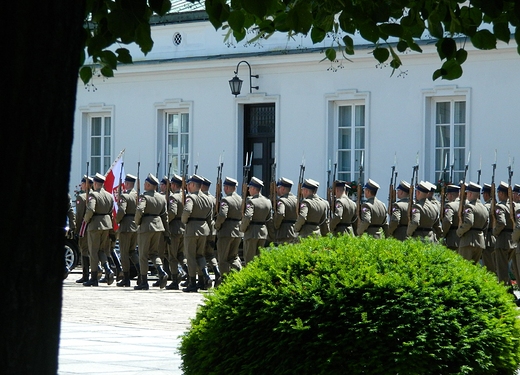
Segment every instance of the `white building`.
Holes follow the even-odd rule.
[[[124,161],[125,172],[136,174],[139,161],[141,181],[149,173],[162,175],[179,173],[183,156],[189,160],[189,175],[198,164],[198,173],[215,182],[219,160],[224,161],[223,176],[235,177],[241,182],[246,154],[253,153],[252,174],[269,183],[272,163],[276,158],[276,176],[298,180],[300,163],[305,160],[305,177],[321,181],[319,192],[323,197],[329,170],[337,163],[339,180],[357,180],[361,157],[364,164],[364,180],[371,178],[382,186],[379,198],[386,199],[392,164],[397,160],[398,179],[410,180],[417,155],[419,155],[419,180],[438,181],[446,160],[455,167],[454,180],[460,180],[470,152],[468,180],[476,181],[479,167],[482,171],[481,183],[490,181],[496,148],[496,182],[507,181],[507,166],[514,157],[520,163],[518,141],[520,118],[520,58],[514,41],[493,51],[477,51],[466,41],[469,57],[463,65],[464,75],[456,81],[432,81],[432,73],[442,65],[432,39],[421,42],[422,54],[413,52],[401,55],[405,73],[378,66],[371,53],[371,45],[358,39],[355,55],[332,64],[324,59],[324,47],[330,46],[330,38],[320,45],[313,45],[307,36],[288,41],[286,35],[276,35],[257,44],[225,44],[223,30],[216,31],[206,18],[204,11],[173,14],[170,21],[152,26],[153,50],[145,57],[136,47],[130,48],[135,64],[119,66],[113,78],[105,79],[96,77],[87,89],[79,80],[74,130],[70,191],[75,189],[90,162],[89,174],[106,171],[121,150],[125,148]],[[238,77],[244,80],[240,96],[232,96],[228,82],[233,76],[238,64]],[[250,88],[248,63],[254,76]]]

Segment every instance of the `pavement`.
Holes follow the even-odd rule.
[[[198,307],[203,303],[205,291],[197,293],[185,293],[181,291],[173,291],[152,287],[147,291],[133,291],[134,279],[131,288],[117,287],[115,281],[112,285],[102,284],[98,287],[85,287],[75,282],[81,276],[77,269],[69,274],[63,285],[63,300],[58,367],[58,375],[94,374],[105,373],[132,375],[137,374],[180,374],[184,373],[180,370],[181,360],[178,350],[181,341],[180,336],[187,331],[190,325],[190,319],[194,318]],[[149,281],[150,285],[157,279],[150,276]]]

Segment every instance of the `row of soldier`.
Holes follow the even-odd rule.
[[[148,289],[148,259],[156,266],[159,279],[156,284],[162,288],[179,289],[179,267],[190,276],[184,291],[191,292],[206,288],[211,282],[208,270],[208,261],[215,275],[215,286],[231,269],[240,270],[243,264],[239,256],[239,246],[243,242],[243,259],[246,266],[268,243],[279,244],[296,242],[300,238],[312,235],[342,234],[359,235],[367,234],[377,238],[385,236],[404,240],[413,236],[434,242],[442,240],[447,247],[460,253],[463,257],[476,263],[482,258],[484,265],[497,274],[500,281],[509,283],[508,263],[512,261],[514,274],[519,275],[520,254],[516,255],[520,224],[520,204],[512,205],[508,202],[508,185],[502,182],[497,189],[499,201],[493,212],[494,224],[490,226],[490,211],[489,184],[482,187],[472,182],[464,186],[467,196],[462,200],[458,198],[460,186],[448,185],[446,199],[443,203],[433,198],[436,186],[423,180],[412,188],[406,181],[401,181],[396,190],[397,201],[391,204],[390,211],[377,196],[380,186],[370,178],[363,188],[364,201],[354,202],[348,195],[350,187],[345,181],[334,181],[334,200],[323,199],[318,194],[319,182],[306,178],[298,187],[298,195],[292,193],[293,181],[283,177],[276,182],[276,199],[272,200],[262,195],[263,181],[253,176],[247,185],[248,196],[245,200],[236,192],[238,183],[234,178],[226,177],[222,184],[224,192],[218,199],[209,192],[210,180],[196,174],[184,181],[181,176],[165,177],[160,181],[150,173],[144,183],[144,193],[138,196],[135,186],[137,178],[126,174],[123,189],[116,199],[119,247],[123,278],[117,286],[130,286],[130,261],[135,264],[140,274],[135,289]],[[115,278],[109,264],[112,196],[103,189],[104,176],[97,174],[92,178],[85,176],[82,181],[82,194],[78,195],[76,203],[77,217],[88,225],[85,234],[80,233],[83,226],[77,226],[83,263],[83,277],[78,281],[87,286],[98,285],[99,264],[104,265],[107,281],[110,285]],[[518,203],[520,186],[516,185],[512,192]],[[410,200],[411,189],[415,192],[415,199]],[[486,204],[480,202],[481,190]],[[514,207],[516,219],[509,212]],[[168,264],[169,269],[163,269],[163,263]],[[169,276],[173,282],[166,286]],[[463,210],[458,209],[463,201]]]

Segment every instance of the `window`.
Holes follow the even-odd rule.
[[[167,160],[169,160],[171,164],[171,171],[169,171],[168,176],[172,174],[177,174],[181,175],[187,172],[186,170],[182,171],[183,166],[186,169],[189,157],[189,113],[165,113],[165,118],[167,133]]]
[[[104,173],[109,170],[112,162],[112,149],[111,145],[112,141],[112,132],[111,117],[107,115],[97,116],[90,116],[90,172],[92,175],[96,173],[106,174]]]

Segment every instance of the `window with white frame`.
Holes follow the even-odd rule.
[[[90,151],[90,170],[91,174],[99,173],[103,174],[110,169],[112,161],[112,119],[110,115],[95,115],[93,114],[89,116],[89,129]]]
[[[165,116],[167,147],[167,159],[171,165],[171,171],[169,171],[168,175],[175,173],[180,175],[185,174],[189,156],[189,113],[177,112],[171,112],[167,111],[164,116]],[[181,171],[184,166],[185,170]]]
[[[363,161],[363,157],[365,149],[365,136],[366,132],[365,113],[365,105],[361,102],[353,102],[349,103],[339,103],[337,106],[337,169],[337,175],[338,179],[346,181],[357,181],[359,177],[360,166]]]

